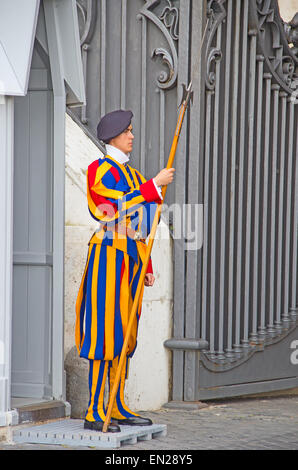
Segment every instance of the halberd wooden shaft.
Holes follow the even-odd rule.
[[[156,232],[160,217],[163,201],[167,190],[167,186],[162,186],[162,192],[163,200],[157,207],[149,237],[146,253],[141,272],[130,315],[122,348],[121,354],[119,360],[112,391],[110,391],[110,398],[105,421],[103,427],[103,432],[107,432],[108,426],[110,422],[112,410],[116,397],[120,381],[121,374],[127,353],[130,334],[139,303],[139,299],[146,273],[155,237]],[[185,91],[178,116],[177,123],[166,168],[172,168],[175,156],[179,138],[184,117],[191,94],[191,82]]]

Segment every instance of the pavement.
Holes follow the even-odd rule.
[[[153,412],[143,412],[142,415],[151,418],[155,424],[167,424],[167,435],[154,439],[121,446],[122,455],[129,455],[129,451],[149,451],[155,455],[160,451],[166,452],[175,451],[182,454],[194,455],[196,451],[203,450],[298,450],[298,396],[288,396],[253,398],[244,398],[206,402],[208,406],[197,410],[187,410],[181,409],[177,410],[164,408]],[[0,450],[82,450],[97,451],[91,447],[71,447],[63,445],[18,444],[12,443],[0,443]],[[99,453],[104,451],[96,449]]]

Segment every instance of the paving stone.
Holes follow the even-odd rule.
[[[227,449],[228,450],[256,450],[260,449],[267,450],[298,450],[298,396],[265,399],[238,399],[221,401],[209,403],[207,407],[197,410],[183,410],[163,409],[152,412],[142,412],[142,415],[152,419],[153,423],[159,423],[167,426],[167,435],[155,439],[138,441],[132,444],[126,443],[121,446],[121,450],[126,451],[134,450],[165,451],[175,450],[184,451]],[[10,445],[0,443],[0,450],[21,449],[77,449],[79,447],[38,444],[19,444],[15,443]],[[80,449],[93,450],[87,447],[80,447]]]

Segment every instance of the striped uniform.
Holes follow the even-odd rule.
[[[156,202],[160,202],[159,196],[152,180],[147,181],[138,171],[128,165],[121,164],[108,155],[95,161],[87,169],[87,192],[88,206],[91,216],[99,222],[99,228],[90,239],[86,264],[76,302],[76,326],[75,330],[76,346],[80,356],[90,360],[89,382],[90,390],[90,399],[87,415],[87,420],[102,420],[105,413],[103,405],[104,385],[107,375],[113,378],[117,361],[122,349],[125,334],[147,247],[145,240],[150,231],[156,208]],[[113,417],[127,417],[137,415],[127,409],[123,397],[125,374],[121,379],[116,402],[117,403]],[[127,356],[132,357],[137,344],[137,333],[143,294],[142,290],[136,315],[129,339]],[[142,239],[137,241],[112,230],[115,224],[120,224],[142,233]],[[146,272],[152,272],[151,259]]]

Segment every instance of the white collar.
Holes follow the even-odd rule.
[[[106,144],[105,148],[106,146],[107,155],[108,155],[115,159],[118,163],[124,164],[128,162],[130,154],[126,154],[119,149],[111,145],[107,144]]]

